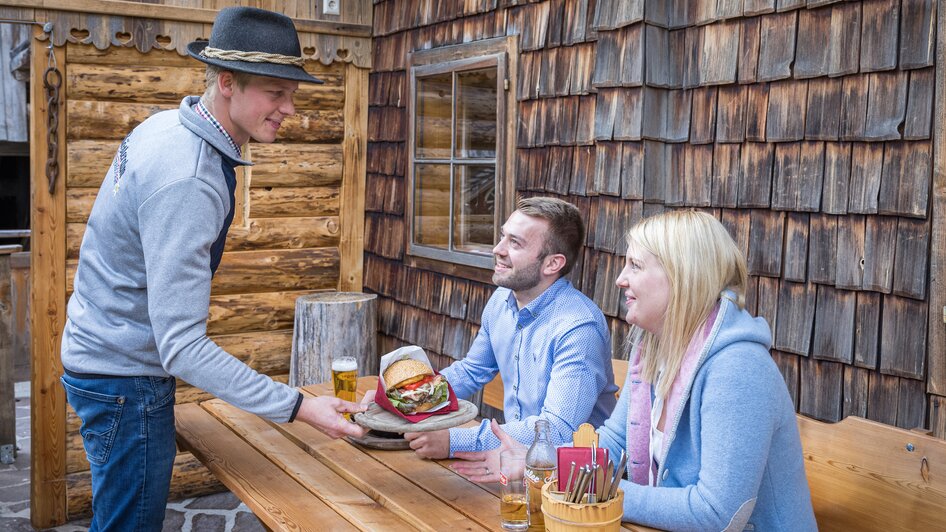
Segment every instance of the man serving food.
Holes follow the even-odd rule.
[[[251,140],[273,143],[282,122],[294,113],[293,95],[301,83],[321,83],[305,71],[300,44],[292,20],[281,14],[248,7],[231,7],[219,12],[208,40],[190,43],[188,54],[207,65],[205,94],[185,97],[178,109],[157,113],[136,127],[122,142],[105,177],[88,220],[62,339],[62,381],[68,401],[82,421],[81,435],[91,471],[93,517],[89,530],[161,531],[176,451],[174,413],[176,377],[241,408],[275,422],[305,422],[332,436],[363,436],[366,431],[342,418],[344,413],[363,411],[365,407],[329,396],[312,398],[253,369],[218,346],[207,334],[212,277],[221,262],[233,216],[237,166],[247,165],[240,147]]]
[[[602,313],[594,303],[563,278],[575,263],[582,246],[584,228],[578,209],[570,203],[554,198],[537,197],[522,200],[503,226],[500,240],[493,250],[495,262],[493,282],[499,286],[488,302],[482,314],[481,327],[466,357],[442,370],[442,375],[450,384],[458,397],[470,397],[500,373],[503,381],[505,422],[503,429],[523,444],[533,440],[535,420],[549,420],[552,445],[568,442],[579,425],[586,422],[598,425],[608,418],[616,402],[611,362],[609,333]],[[452,457],[460,451],[482,451],[500,445],[490,428],[489,420],[485,420],[477,427],[405,434],[413,449],[421,456],[434,459]]]

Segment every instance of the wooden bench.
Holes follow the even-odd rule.
[[[823,423],[798,414],[797,419],[801,436],[807,476],[819,529],[824,531],[879,530],[946,530],[946,441],[919,432],[906,430],[852,416],[837,423]],[[484,387],[483,402],[500,410],[503,406],[503,388],[499,375]],[[628,361],[614,359],[613,366],[616,383],[622,388],[628,370]]]
[[[495,378],[484,386],[483,391],[483,403],[499,410],[503,410],[503,405],[504,395],[502,382],[498,373]],[[612,364],[615,381],[618,387],[618,395],[623,387],[628,371],[628,361],[617,359],[612,359]]]
[[[852,416],[833,424],[816,421],[799,415],[798,420],[808,480],[819,528],[824,531],[873,530],[946,530],[946,441],[923,434],[894,427]]]

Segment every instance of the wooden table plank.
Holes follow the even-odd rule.
[[[220,400],[205,401],[200,405],[217,419],[277,466],[359,529],[368,531],[379,530],[413,530],[414,527],[404,522],[388,509],[379,504],[360,491],[291,442],[270,424],[258,416],[243,411]]]
[[[194,404],[178,405],[175,410],[176,426],[179,440],[186,449],[190,451],[222,482],[243,501],[266,526],[275,530],[354,530],[353,526],[328,506],[296,482],[288,481],[285,473],[198,405]],[[284,508],[293,508],[298,511],[291,515],[285,513]]]
[[[389,451],[365,449],[365,452],[392,470],[413,481],[422,489],[439,498],[467,517],[487,528],[496,530],[500,529],[500,520],[498,490],[498,484],[493,483],[488,486],[472,483],[437,461],[426,460],[419,457],[411,450],[401,451]],[[495,493],[487,488],[494,486]]]
[[[447,530],[481,530],[484,529],[447,504],[431,496],[391,469],[367,455],[357,447],[344,440],[334,440],[312,427],[303,423],[274,425],[287,439],[305,451],[353,486],[418,529],[434,531]],[[242,421],[239,416],[230,417],[230,412],[221,408],[215,412],[225,424],[237,427]]]
[[[468,518],[489,529],[500,529],[498,486],[494,483],[487,485],[473,484],[447,467],[452,461],[432,461],[420,458],[412,450],[392,451],[370,449],[358,446],[356,447],[391,470],[396,472],[431,495],[443,501]],[[327,387],[316,386],[307,387],[304,391],[309,392],[315,390],[325,392]]]
[[[487,527],[496,527],[499,522],[498,515],[499,486],[495,483],[481,485],[467,481],[449,469],[446,472],[455,477],[456,481],[435,470],[429,471],[430,476],[420,476],[416,474],[417,468],[428,462],[420,459],[411,459],[412,451],[386,451],[363,449],[367,454],[387,465],[407,478],[424,478],[426,483],[428,477],[444,484],[440,499],[449,503],[463,513],[478,522],[488,521]],[[357,393],[359,400],[366,391],[376,389],[378,376],[366,376],[358,378]],[[303,390],[313,395],[330,395],[334,393],[331,382],[326,382],[303,387]],[[656,530],[645,526],[623,521],[622,529],[638,532],[648,532]],[[478,486],[493,496],[493,503],[478,494],[472,497],[473,492],[467,489],[471,483]],[[456,460],[439,460],[435,462],[445,469]],[[458,490],[459,496],[447,496],[453,490]],[[474,426],[477,422],[470,422],[466,425]]]
[[[360,399],[366,391],[376,389],[378,376],[366,376],[364,377],[359,377],[357,385],[357,394]],[[325,382],[306,386],[301,389],[315,396],[335,393],[330,382]],[[493,494],[497,499],[500,493],[498,484],[494,483],[486,484],[474,484]],[[447,468],[457,460],[446,459],[435,461],[443,467]],[[471,421],[460,426],[464,427],[470,427],[479,425],[479,421]],[[380,456],[388,456],[388,451],[381,451]],[[370,449],[364,449],[367,451],[373,451]]]

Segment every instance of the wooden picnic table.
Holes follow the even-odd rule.
[[[332,439],[305,423],[273,424],[219,400],[181,405],[176,409],[177,438],[181,446],[189,450],[253,511],[266,527],[275,530],[500,530],[499,484],[475,484],[448,468],[452,460],[433,461],[420,458],[411,450],[394,451],[369,449],[342,439]],[[303,387],[304,393],[314,395],[333,394],[331,382]],[[361,377],[358,383],[359,396],[376,387],[377,377]],[[624,523],[625,530],[652,530]]]

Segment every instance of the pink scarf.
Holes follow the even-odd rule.
[[[650,439],[651,393],[651,384],[641,380],[640,345],[633,352],[627,382],[630,387],[627,423],[628,478],[633,482],[642,485],[647,485],[649,481],[648,467],[654,467],[653,478],[657,478],[656,464],[650,462],[649,443]],[[664,409],[672,423],[678,421],[680,409],[684,408],[685,400],[689,394],[690,385],[700,362],[702,352],[715,324],[719,309],[718,303],[707,319],[703,327],[699,329],[690,342],[664,405]],[[665,435],[659,456],[664,457],[676,431],[676,426],[671,426]]]

